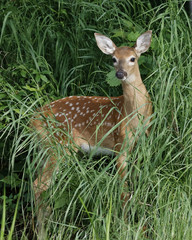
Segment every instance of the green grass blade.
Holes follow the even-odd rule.
[[[13,12],[9,11],[4,18],[3,23],[1,30],[0,40],[0,44],[1,44],[3,36],[3,35],[7,21],[9,16],[9,15]]]
[[[21,186],[19,193],[19,194],[16,205],[13,218],[10,230],[9,229],[9,233],[7,239],[8,240],[12,240],[12,236],[14,231],[16,220],[17,217],[19,204],[21,196],[22,188]]]
[[[5,183],[4,185],[3,200],[3,211],[1,225],[1,229],[0,240],[3,240],[4,238],[5,227],[6,219],[6,192]]]
[[[110,202],[109,209],[108,213],[106,217],[106,240],[110,240],[110,228],[111,220],[112,206],[112,195],[110,198]]]

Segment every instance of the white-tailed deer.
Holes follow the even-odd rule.
[[[33,126],[44,140],[46,145],[46,139],[49,136],[46,119],[50,118],[54,119],[59,123],[59,127],[71,133],[75,150],[78,150],[77,146],[88,152],[99,143],[100,145],[98,150],[115,150],[116,153],[123,152],[117,159],[117,168],[122,180],[126,175],[126,154],[132,150],[134,144],[136,131],[139,126],[143,126],[144,131],[148,135],[149,131],[148,127],[152,113],[152,106],[149,95],[143,83],[141,78],[138,64],[138,60],[141,54],[147,51],[150,45],[152,32],[148,30],[137,39],[135,47],[118,47],[107,37],[101,34],[95,33],[95,38],[98,46],[103,53],[112,56],[112,60],[116,71],[116,77],[122,81],[123,95],[118,97],[114,97],[78,96],[67,97],[53,102],[40,109],[36,117],[32,122]],[[48,188],[57,160],[53,155],[50,160],[42,170],[41,176],[36,179],[34,183],[34,189],[37,203],[42,192]],[[60,136],[55,135],[58,140],[58,144],[67,145],[68,141],[67,137],[64,133]],[[38,221],[42,221],[42,213],[39,212]],[[123,151],[126,147],[129,151]]]

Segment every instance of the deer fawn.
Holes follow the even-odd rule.
[[[126,175],[126,163],[125,161],[127,152],[132,150],[134,143],[134,133],[136,133],[138,126],[142,125],[144,130],[147,135],[149,134],[149,125],[152,112],[152,106],[149,95],[143,83],[141,78],[138,64],[138,60],[141,54],[147,51],[151,42],[152,31],[147,31],[138,38],[134,47],[118,47],[107,37],[101,34],[95,33],[95,38],[98,46],[103,53],[112,56],[112,60],[116,71],[116,77],[122,81],[123,96],[109,98],[105,97],[87,96],[73,96],[64,98],[53,102],[40,109],[32,124],[47,145],[48,131],[45,129],[47,124],[45,119],[49,118],[54,119],[59,122],[59,127],[66,130],[71,133],[75,150],[79,150],[75,146],[78,146],[84,150],[89,151],[100,142],[100,146],[97,150],[114,150],[118,153],[127,148],[129,149],[119,156],[117,162],[117,168],[122,180]],[[39,202],[41,193],[49,187],[50,180],[52,176],[57,159],[56,160],[52,154],[51,158],[41,172],[41,176],[34,181],[34,187],[36,202]],[[68,141],[67,136],[63,134],[62,136],[56,136],[59,144],[67,145]],[[44,214],[39,209],[38,220],[41,223]]]

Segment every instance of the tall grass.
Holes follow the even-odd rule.
[[[121,87],[110,87],[106,81],[106,74],[111,71],[109,58],[101,54],[97,47],[93,36],[93,32],[100,32],[111,37],[117,45],[133,45],[137,35],[148,29],[153,30],[153,39],[151,49],[141,60],[140,69],[146,86],[152,98],[154,114],[152,122],[152,129],[149,137],[141,136],[133,152],[127,156],[128,170],[127,179],[130,192],[133,196],[124,210],[121,206],[120,194],[123,187],[116,170],[116,158],[76,155],[71,148],[70,157],[63,146],[52,146],[58,159],[59,172],[55,171],[50,188],[44,194],[44,199],[52,208],[52,215],[46,219],[48,239],[148,239],[188,239],[192,239],[191,218],[192,214],[191,203],[191,173],[192,143],[191,139],[192,127],[192,74],[191,69],[192,63],[191,22],[184,9],[185,1],[160,1],[158,7],[148,1],[43,1],[7,1],[1,3],[0,24],[0,48],[1,64],[0,73],[1,145],[2,155],[0,174],[0,188],[6,183],[6,192],[1,194],[2,210],[1,218],[3,233],[5,237],[9,235],[9,228],[13,231],[13,239],[34,239],[36,228],[34,217],[35,213],[32,185],[40,164],[49,158],[46,151],[29,127],[29,121],[37,107],[55,99],[69,95],[106,95],[113,96],[121,94]],[[22,185],[22,196],[18,195]],[[14,221],[14,229],[10,226]],[[127,220],[123,219],[126,214]]]

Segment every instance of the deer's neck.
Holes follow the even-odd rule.
[[[135,74],[130,75],[128,81],[123,81],[122,84],[124,100],[124,106],[125,114],[128,115],[132,113],[133,112],[137,112],[145,116],[146,118],[148,114],[149,114],[147,110],[147,105],[149,105],[150,99],[149,95],[142,81],[139,71]]]

